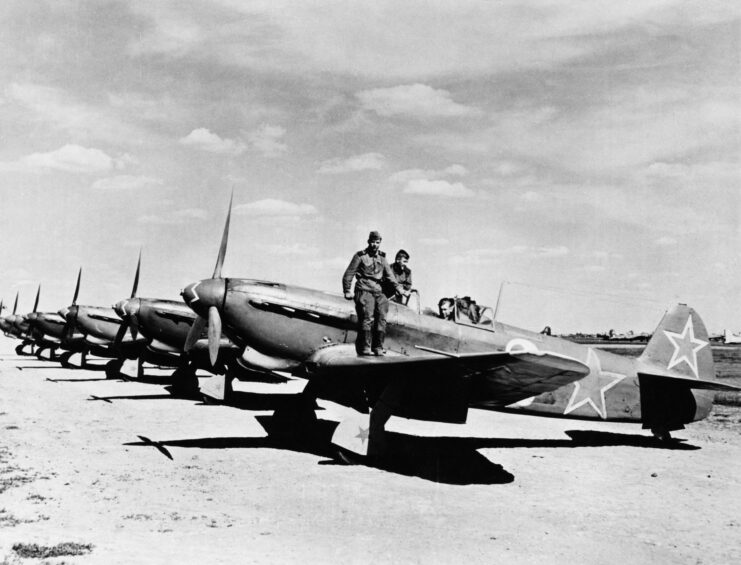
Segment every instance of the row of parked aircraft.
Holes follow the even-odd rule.
[[[308,381],[298,401],[284,409],[297,434],[316,422],[315,400],[321,398],[347,406],[349,416],[337,426],[331,442],[343,449],[368,458],[384,455],[387,447],[385,426],[391,416],[464,424],[470,408],[500,410],[547,416],[640,423],[662,442],[671,440],[670,432],[709,415],[715,391],[741,389],[717,380],[707,331],[697,312],[685,305],[675,305],[664,316],[640,357],[632,359],[584,344],[500,323],[491,308],[483,307],[482,323],[473,323],[467,315],[444,320],[405,305],[392,303],[387,318],[387,355],[382,357],[357,356],[355,347],[357,319],[354,307],[342,295],[257,279],[223,278],[221,271],[227,247],[231,202],[213,275],[189,285],[181,292],[183,301],[138,297],[141,253],[131,295],[111,307],[78,305],[81,276],[79,272],[72,303],[58,312],[37,312],[39,293],[32,313],[16,315],[18,296],[11,315],[0,316],[0,327],[5,334],[22,340],[16,352],[35,348],[36,354],[65,363],[77,352],[83,365],[88,354],[110,358],[106,374],[116,377],[126,359],[172,367],[172,392],[185,395],[199,394],[198,368],[214,373],[208,395],[228,402],[232,379],[284,382],[295,377]]]

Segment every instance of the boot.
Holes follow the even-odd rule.
[[[371,344],[371,331],[359,331],[358,335],[358,339],[357,346],[358,355],[364,356],[368,356],[372,355]]]
[[[386,354],[384,347],[385,336],[385,332],[379,332],[376,332],[374,337],[373,354],[377,356],[382,356]]]

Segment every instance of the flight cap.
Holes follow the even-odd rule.
[[[369,233],[368,239],[368,243],[369,242],[377,240],[383,240],[379,231],[374,230]]]

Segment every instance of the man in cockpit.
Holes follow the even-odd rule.
[[[454,319],[454,299],[450,298],[441,298],[438,304],[439,312],[439,316],[441,319],[453,321]]]

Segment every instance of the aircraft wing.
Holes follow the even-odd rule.
[[[339,374],[343,372],[366,377],[416,376],[422,380],[427,375],[443,376],[451,379],[480,376],[483,380],[488,393],[496,402],[508,403],[553,390],[580,379],[589,374],[590,370],[587,365],[573,358],[550,352],[533,351],[464,353],[459,354],[421,348],[427,353],[416,356],[398,355],[391,354],[379,357],[357,355],[353,346],[335,345],[317,351],[306,364],[310,374],[323,375]]]

